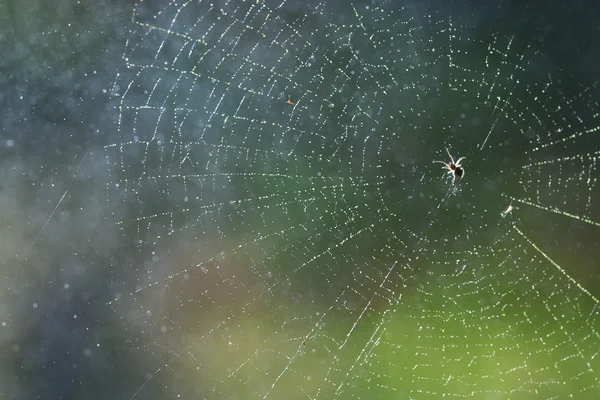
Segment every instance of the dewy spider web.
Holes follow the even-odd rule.
[[[120,103],[116,140],[105,149],[112,176],[106,192],[114,213],[110,215],[123,231],[123,252],[114,265],[116,295],[110,303],[132,335],[126,346],[145,369],[131,374],[129,398],[284,399],[429,399],[470,397],[484,399],[600,398],[598,241],[600,226],[598,177],[600,114],[597,85],[585,67],[598,50],[580,37],[596,32],[598,8],[583,10],[556,1],[522,7],[486,1],[486,5],[434,2],[257,1],[138,2],[133,13],[121,69],[112,92]],[[435,160],[446,160],[446,145],[455,158],[464,157],[465,178],[452,189]]]

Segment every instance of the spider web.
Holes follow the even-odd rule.
[[[484,6],[458,2],[424,2],[260,1],[202,1],[138,2],[133,13],[121,69],[112,92],[120,100],[116,140],[105,148],[111,175],[106,198],[124,238],[121,256],[113,262],[115,298],[110,304],[132,334],[124,346],[145,368],[128,376],[131,391],[124,398],[289,399],[345,398],[414,399],[475,397],[480,399],[597,398],[600,394],[600,341],[598,243],[600,224],[598,175],[600,116],[597,84],[587,69],[598,49],[581,38],[597,31],[597,11],[555,1],[521,7],[493,1]],[[462,157],[465,174],[455,185],[436,161],[448,161],[446,147],[455,159]]]

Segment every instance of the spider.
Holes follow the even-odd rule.
[[[466,159],[466,157],[461,157],[455,162],[453,158],[449,152],[448,148],[446,148],[447,153],[450,158],[450,162],[448,163],[441,161],[434,161],[434,163],[440,163],[444,164],[443,170],[444,169],[448,171],[446,172],[452,176],[452,180],[451,184],[453,185],[458,177],[459,181],[464,175],[464,169],[461,165],[462,160]]]
[[[513,210],[518,210],[519,208],[520,207],[512,206],[512,201],[511,201],[508,207],[500,214],[502,218],[504,218],[510,214],[511,214]]]

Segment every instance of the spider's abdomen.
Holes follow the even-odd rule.
[[[453,168],[455,176],[460,178],[463,174],[463,169],[459,167],[460,168],[455,168],[457,167]]]

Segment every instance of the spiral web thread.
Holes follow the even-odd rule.
[[[597,83],[579,81],[553,62],[554,35],[579,16],[558,1],[516,10],[495,4],[476,9],[456,3],[435,6],[423,4],[265,1],[136,3],[123,58],[124,64],[112,92],[120,103],[116,140],[104,148],[112,176],[106,192],[112,218],[124,233],[123,258],[114,264],[116,296],[109,306],[129,316],[123,323],[135,333],[125,345],[146,367],[131,379],[131,398],[146,398],[160,391],[170,397],[267,399],[366,398],[412,399],[473,397],[482,399],[593,398],[600,396],[600,350],[596,236],[600,237],[598,176],[600,115]],[[455,158],[465,156],[465,176],[452,187],[436,160],[447,162],[446,146]],[[552,20],[551,11],[565,7],[563,15]]]

